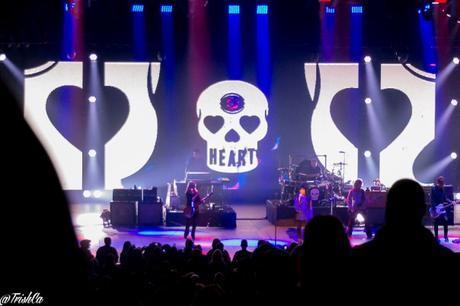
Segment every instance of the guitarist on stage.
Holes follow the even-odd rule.
[[[189,232],[190,226],[192,226],[191,234],[192,240],[195,240],[195,233],[199,212],[199,205],[201,204],[202,200],[195,183],[193,182],[189,182],[186,193],[186,206],[184,210],[184,214],[186,218],[186,225],[184,233],[184,238],[187,239]]]
[[[372,232],[367,219],[366,198],[365,192],[362,188],[363,182],[359,177],[354,183],[354,187],[349,192],[346,201],[348,208],[348,217],[347,236],[350,237],[352,236],[353,228],[357,214],[360,213],[364,218],[365,226],[365,230],[367,239],[372,239]]]
[[[444,187],[445,183],[445,180],[443,176],[439,176],[436,180],[436,184],[431,190],[431,209],[435,209],[437,205],[442,204],[453,201],[453,198],[449,198],[445,191]],[[433,220],[434,226],[434,233],[436,238],[439,242],[438,235],[438,229],[439,225],[443,225],[444,231],[444,241],[449,243],[448,234],[448,220],[447,213],[451,207],[447,208],[446,206],[446,213],[444,213]]]

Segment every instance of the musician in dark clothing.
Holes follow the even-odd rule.
[[[352,237],[353,227],[358,213],[362,215],[364,219],[365,225],[365,230],[367,239],[372,239],[372,232],[367,219],[366,198],[365,191],[361,188],[363,183],[362,179],[357,179],[354,183],[354,188],[349,191],[346,201],[348,208],[348,222],[347,233],[348,237]]]
[[[431,190],[431,209],[436,209],[436,205],[447,203],[454,200],[446,194],[444,186],[445,184],[445,180],[443,176],[439,176],[436,180],[436,184]],[[448,217],[447,213],[448,213],[451,207],[446,207],[446,212],[435,218],[433,222],[434,226],[434,233],[436,238],[439,242],[438,235],[438,229],[439,225],[442,225],[444,230],[444,241],[449,243],[448,234]]]
[[[296,170],[296,174],[302,176],[304,176],[304,179],[308,180],[312,180],[316,179],[321,176],[322,172],[322,168],[319,165],[317,160],[315,159],[311,159],[313,160],[305,160],[301,162]]]
[[[199,206],[202,200],[195,183],[193,182],[189,182],[186,193],[186,206],[184,210],[184,214],[186,218],[186,225],[184,233],[184,239],[187,239],[189,234],[190,226],[192,227],[191,234],[192,240],[195,240],[195,233],[199,212]]]

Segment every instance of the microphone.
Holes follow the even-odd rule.
[[[339,151],[339,153],[346,153],[343,151]]]

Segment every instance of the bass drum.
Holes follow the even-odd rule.
[[[316,186],[311,188],[309,194],[312,200],[314,206],[326,206],[330,205],[330,195],[329,190],[325,186],[321,186],[321,187]]]
[[[312,187],[309,192],[309,194],[311,198],[312,201],[316,202],[321,200],[321,193],[319,188],[317,187]]]

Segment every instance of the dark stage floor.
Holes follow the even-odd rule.
[[[109,208],[109,204],[72,204],[71,210],[75,228],[78,239],[90,239],[92,251],[95,252],[98,247],[103,245],[103,238],[107,236],[111,237],[115,248],[120,251],[125,240],[129,240],[137,246],[143,246],[153,242],[166,243],[180,247],[184,247],[183,227],[128,228],[124,229],[103,228],[100,216],[102,209]],[[196,235],[196,243],[201,245],[205,251],[209,250],[213,239],[218,238],[222,240],[227,250],[232,254],[239,249],[240,239],[247,239],[249,243],[249,250],[254,249],[259,239],[270,240],[275,243],[283,245],[297,241],[295,229],[291,227],[281,226],[276,227],[268,222],[265,218],[265,204],[241,204],[232,206],[237,214],[237,218],[242,220],[237,220],[237,227],[233,229],[227,229],[212,227],[198,227]],[[351,243],[355,245],[365,242],[365,233],[359,228],[353,232]],[[451,240],[460,238],[460,225],[450,227],[449,237]],[[460,244],[450,243],[442,243],[456,252],[460,252]]]

